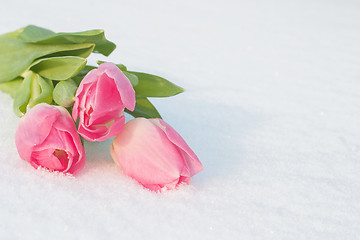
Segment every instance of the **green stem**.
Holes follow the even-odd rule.
[[[31,97],[30,102],[35,99],[41,94],[41,90],[38,78],[38,76],[34,76],[31,86]]]

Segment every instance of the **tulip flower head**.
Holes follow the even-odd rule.
[[[125,174],[135,179],[145,187],[151,190],[158,191],[164,189],[173,189],[181,183],[185,183],[189,184],[191,177],[201,171],[204,168],[198,158],[178,133],[169,125],[160,119],[151,119],[137,118],[128,122],[125,126],[122,133],[115,138],[111,146],[111,154],[113,159],[122,169]]]
[[[18,126],[15,137],[16,144],[20,157],[31,164],[34,168],[43,167],[52,170],[66,173],[75,174],[83,168],[85,164],[85,152],[79,136],[77,132],[75,124],[70,115],[65,108],[42,103],[37,105],[25,114],[21,119]]]
[[[119,68],[114,63],[103,63],[96,69],[91,70],[83,79],[80,84],[75,96],[75,100],[73,108],[72,115],[75,120],[79,117],[79,122],[78,131],[81,136],[90,141],[103,141],[110,137],[118,135],[122,130],[125,124],[124,109],[126,108],[133,112],[135,105],[135,92],[129,80]]]

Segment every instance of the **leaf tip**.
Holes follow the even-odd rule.
[[[185,92],[186,90],[184,88],[180,87],[179,88],[179,94]]]

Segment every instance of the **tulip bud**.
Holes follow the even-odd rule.
[[[64,107],[68,107],[72,106],[75,100],[75,94],[77,87],[77,86],[74,80],[70,79],[63,81],[59,81],[55,87],[53,93],[53,98],[55,102],[59,105]]]
[[[124,110],[126,108],[133,112],[135,105],[135,92],[129,80],[119,68],[114,63],[102,63],[99,67],[88,72],[81,82],[76,92],[72,115],[75,121],[79,118],[78,133],[89,141],[102,141],[119,134],[122,130],[125,123]]]
[[[20,120],[15,136],[15,141],[20,157],[31,164],[34,168],[43,167],[52,170],[66,173],[75,174],[83,168],[85,164],[85,152],[73,121],[70,115],[65,108],[42,103],[37,105],[27,112]]]
[[[158,191],[164,189],[173,189],[181,183],[190,183],[190,178],[202,170],[203,166],[195,154],[176,131],[169,125],[160,119],[153,119],[137,118],[128,122],[125,126],[121,134],[115,138],[111,146],[111,155],[113,159],[122,169],[125,174],[135,179],[145,187],[151,190]]]

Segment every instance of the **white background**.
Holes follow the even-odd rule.
[[[107,37],[118,45],[108,61],[126,64],[129,69],[158,74],[185,88],[186,92],[176,97],[153,100],[164,119],[180,133],[201,159],[206,169],[194,177],[190,186],[184,186],[177,190],[157,195],[144,189],[134,181],[122,175],[120,169],[112,162],[109,152],[111,140],[98,144],[86,144],[87,165],[76,178],[63,176],[35,170],[18,156],[14,142],[14,135],[18,120],[12,111],[12,98],[0,92],[0,239],[325,239],[360,239],[360,1],[321,1],[244,1],[215,0],[209,1],[82,1],[66,0],[53,2],[44,0],[20,1],[3,1],[0,10],[0,33],[6,33],[31,23],[57,31],[79,31],[98,28],[104,29]],[[90,64],[105,57],[99,55],[91,55]]]

